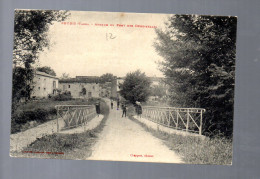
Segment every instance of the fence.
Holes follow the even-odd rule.
[[[161,125],[176,129],[177,130],[183,130],[187,132],[193,132],[197,133],[201,135],[202,133],[203,114],[205,111],[205,109],[199,108],[181,108],[165,107],[145,106],[143,108],[143,117]]]
[[[96,116],[96,112],[95,107],[94,105],[56,105],[55,107],[57,111],[57,132],[60,132],[58,131],[77,127],[83,125],[85,125],[88,121],[92,119]]]

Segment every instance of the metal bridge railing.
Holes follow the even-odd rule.
[[[90,120],[96,116],[96,112],[95,107],[94,105],[56,105],[55,107],[57,111],[57,132],[59,132],[61,130],[68,129],[80,126],[80,125],[84,125]]]
[[[147,106],[143,106],[143,117],[147,118],[147,119],[159,124],[165,126],[176,129],[177,130],[183,130],[187,132],[192,132],[197,133],[202,136],[202,130],[203,114],[205,111],[205,109],[199,108],[183,108],[165,107]]]

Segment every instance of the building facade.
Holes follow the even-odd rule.
[[[43,72],[36,71],[35,74],[33,81],[33,91],[31,95],[31,98],[47,98],[49,94],[50,95],[54,95],[57,93],[58,85],[58,81],[59,81],[57,77],[53,76]]]
[[[99,83],[94,80],[91,79],[91,80],[84,78],[72,78],[70,79],[66,79],[62,80],[62,78],[59,82],[59,90],[62,92],[70,92],[72,97],[75,98],[83,98],[100,97],[100,87]]]

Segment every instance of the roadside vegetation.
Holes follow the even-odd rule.
[[[215,136],[222,134],[229,138],[233,135],[233,113],[234,95],[235,73],[236,41],[237,17],[206,16],[186,15],[173,15],[166,20],[164,29],[156,29],[157,38],[154,43],[155,50],[164,59],[159,62],[159,68],[163,73],[165,77],[165,82],[168,86],[168,92],[170,105],[175,107],[204,108],[207,110],[203,115],[205,120],[203,130],[203,134],[210,133]]]
[[[109,114],[109,108],[106,103],[102,99],[101,104],[101,113],[104,117],[99,125],[95,129],[81,133],[71,134],[67,134],[55,133],[38,139],[27,147],[23,149],[23,153],[16,154],[16,156],[23,157],[27,157],[29,158],[34,157],[41,158],[64,159],[85,159],[89,157],[92,153],[91,148],[97,139],[97,135],[101,132],[104,126]]]
[[[228,165],[232,165],[232,139],[227,138],[223,135],[215,135],[211,137],[205,137],[205,138],[194,136],[185,136],[174,134],[170,134],[157,130],[148,127],[133,117],[135,114],[134,110],[131,106],[128,113],[130,119],[136,122],[142,126],[146,131],[151,133],[154,136],[164,141],[164,144],[171,150],[175,152],[182,158],[185,163],[190,164],[205,164]]]
[[[62,94],[61,96],[55,96],[51,98],[38,100],[32,100],[28,101],[25,103],[21,103],[12,114],[11,125],[11,134],[15,133],[27,130],[27,129],[31,128],[48,121],[52,120],[56,118],[56,112],[55,105],[85,105],[89,105],[94,104],[97,99],[96,98],[84,99],[72,99],[71,96]]]

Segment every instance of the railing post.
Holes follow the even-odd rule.
[[[168,127],[170,127],[170,109],[168,109],[168,114],[169,112],[168,118],[169,116],[168,123]]]
[[[201,109],[200,116],[200,122],[199,135],[202,135],[202,111]]]
[[[178,112],[176,109],[175,113],[176,111],[176,129],[178,129],[178,123],[179,119]]]
[[[188,132],[189,126],[189,109],[187,109],[187,119],[186,128],[186,132]]]
[[[59,107],[57,107],[56,111],[57,109],[57,132],[59,132],[59,121],[58,123],[59,117]]]

